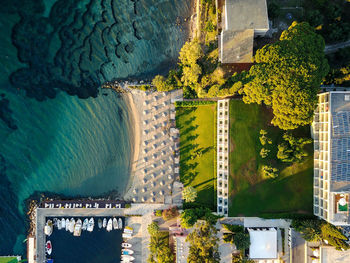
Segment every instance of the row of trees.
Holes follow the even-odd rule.
[[[173,263],[174,259],[174,255],[169,246],[169,234],[166,232],[161,232],[157,223],[153,221],[148,227],[148,231],[150,235],[149,251],[150,251],[149,257],[147,260],[148,263]]]
[[[340,229],[329,223],[323,220],[311,219],[306,220],[293,220],[291,225],[296,231],[300,232],[303,237],[306,241],[323,241],[334,247],[338,250],[347,250],[350,246],[345,242],[349,239],[344,235],[343,235]]]

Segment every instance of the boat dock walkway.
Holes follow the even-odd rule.
[[[46,218],[51,217],[63,217],[67,218],[74,217],[120,217],[137,215],[149,220],[146,220],[145,224],[142,224],[142,239],[145,239],[142,246],[142,258],[147,259],[147,254],[148,240],[147,225],[152,222],[149,219],[154,211],[158,209],[164,209],[169,207],[169,205],[159,204],[143,204],[132,204],[130,208],[60,208],[37,208],[36,213],[36,263],[42,263],[46,262],[45,249],[46,237],[44,231],[44,227],[46,223]]]

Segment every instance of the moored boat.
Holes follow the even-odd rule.
[[[107,224],[107,219],[105,217],[103,220],[103,228],[106,228]]]
[[[91,217],[88,224],[87,231],[92,232],[94,228],[94,219]]]
[[[58,219],[57,222],[57,226],[58,230],[61,230],[62,228],[62,224],[60,219]]]
[[[130,248],[133,246],[129,243],[124,242],[124,243],[121,244],[122,248]]]
[[[69,225],[69,230],[72,234],[73,233],[75,224],[75,219],[73,218],[71,218]]]
[[[115,218],[113,218],[113,227],[115,230],[118,229],[118,220]]]
[[[130,233],[123,233],[122,236],[122,238],[128,239],[132,238],[132,234]]]
[[[70,222],[68,218],[66,220],[65,226],[65,230],[68,231],[69,229]]]
[[[53,222],[54,227],[57,227],[57,218],[55,218],[54,217]]]
[[[46,223],[45,227],[44,228],[44,233],[48,236],[50,236],[52,234],[53,230],[53,225],[52,220],[48,220]]]
[[[122,260],[126,261],[129,260],[129,261],[133,261],[135,258],[129,255],[121,255]]]
[[[98,219],[98,226],[101,230],[103,224],[101,219]]]
[[[129,249],[122,249],[122,254],[125,255],[131,255],[135,252],[133,250]]]
[[[66,222],[64,218],[61,219],[62,229],[65,229],[66,225]]]
[[[82,227],[82,223],[81,219],[78,219],[74,227],[74,230],[73,235],[76,236],[80,236],[81,234]]]
[[[112,220],[113,219],[109,219],[107,225],[106,229],[108,232],[112,230],[113,229]]]
[[[50,255],[51,255],[52,251],[52,245],[50,240],[46,242],[46,244],[45,249],[47,254]]]
[[[87,217],[83,222],[82,230],[86,231],[88,226],[89,221]]]
[[[123,228],[123,223],[121,218],[118,218],[118,228],[121,229]]]
[[[126,226],[124,229],[124,233],[128,233],[132,234],[133,232],[133,228]]]

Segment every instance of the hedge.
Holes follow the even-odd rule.
[[[175,104],[176,107],[195,107],[203,105],[207,105],[214,104],[217,102],[215,101],[198,100],[194,100],[196,101],[176,101]]]

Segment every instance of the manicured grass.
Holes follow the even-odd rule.
[[[176,122],[180,132],[180,177],[185,186],[191,185],[198,190],[198,196],[195,202],[208,207],[215,210],[216,202],[216,117],[216,104],[193,107],[177,107],[176,112]],[[199,154],[196,154],[198,151],[203,153]]]
[[[299,213],[312,214],[313,169],[313,147],[311,143],[305,147],[309,155],[302,163],[297,163],[293,164],[280,162],[276,157],[277,149],[277,145],[283,141],[282,135],[284,131],[270,124],[272,116],[270,111],[266,108],[255,104],[245,104],[239,100],[230,100],[230,149],[229,210],[229,216],[265,216],[282,213],[292,214]],[[259,138],[261,129],[265,129],[268,133],[268,137],[272,139],[272,144],[265,146],[271,151],[266,159],[260,158],[260,151],[262,147]],[[269,165],[279,169],[279,175],[276,179],[263,178],[260,170],[263,165]],[[304,127],[292,132],[297,137],[310,137],[310,127]]]
[[[16,257],[0,257],[0,263],[17,263],[18,261]]]

